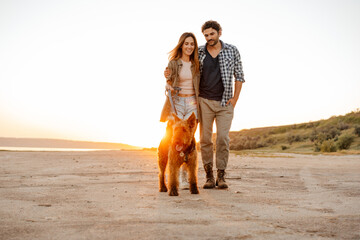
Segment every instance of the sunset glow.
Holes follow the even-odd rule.
[[[191,6],[163,0],[155,1],[136,0],[132,1],[34,1],[1,1],[0,6],[0,84],[0,137],[60,138],[77,140],[117,142],[144,147],[156,147],[165,132],[165,124],[158,122],[165,98],[163,69],[168,65],[167,54],[176,44],[181,33],[189,31],[195,34],[200,45],[206,43],[200,30],[202,23],[209,19],[217,20],[223,27],[222,41],[238,46],[242,59],[246,81],[237,104],[231,130],[236,131],[247,128],[282,125],[313,121],[350,112],[360,107],[360,75],[358,69],[360,65],[360,2],[356,1],[324,0],[314,1],[234,1],[226,0],[223,4],[233,6],[225,11],[213,7],[214,1],[187,1]],[[189,17],[180,20],[173,17],[175,9]]]

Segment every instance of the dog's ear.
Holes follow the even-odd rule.
[[[168,118],[168,122],[170,126],[172,126],[178,121],[180,121],[180,117],[179,119],[175,113],[171,113],[169,117]]]
[[[194,113],[194,111],[188,119],[187,122],[190,128],[192,129],[196,127],[196,117]]]

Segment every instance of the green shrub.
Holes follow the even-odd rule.
[[[354,135],[350,134],[344,134],[339,137],[337,142],[336,143],[336,144],[338,148],[338,149],[342,150],[343,149],[349,149],[350,147],[350,146],[354,140]]]
[[[267,138],[265,143],[267,144],[265,145],[274,145],[278,142],[277,141],[275,138],[271,137],[269,138]]]
[[[354,132],[359,138],[360,134],[360,125],[356,125],[355,128]]]
[[[345,130],[350,128],[350,125],[346,123],[342,122],[339,122],[337,126],[337,127],[340,131]]]
[[[318,136],[318,132],[315,130],[314,129],[311,133],[309,139],[310,137],[311,142],[312,142],[316,141]]]
[[[327,136],[327,140],[330,139],[335,138],[337,136],[341,134],[341,132],[335,127],[328,127],[330,128],[326,128],[323,133]]]
[[[300,142],[302,139],[300,135],[293,135],[289,134],[287,137],[287,140],[290,145],[294,142]]]
[[[290,127],[288,126],[282,126],[278,127],[275,127],[277,128],[273,129],[268,133],[272,135],[273,134],[280,134],[285,133],[289,130],[291,129],[291,125]]]
[[[305,128],[307,129],[312,128],[316,128],[319,124],[319,122],[310,122],[306,124]]]
[[[316,152],[320,152],[321,149],[319,148],[321,147],[319,143],[315,143],[314,146],[315,146],[314,151]]]
[[[237,138],[233,141],[230,141],[230,150],[235,150],[254,149],[259,148],[267,146],[265,141],[260,138],[259,136],[255,137],[245,136],[241,136]]]
[[[343,121],[347,123],[354,124],[360,124],[360,109],[356,109],[356,110],[352,112],[347,114],[343,117]]]
[[[326,126],[328,127],[323,127],[317,130],[315,129],[310,135],[310,140],[313,142],[317,142],[322,143],[322,142],[327,140],[334,139],[341,134],[341,131],[337,128],[333,126]]]
[[[333,140],[327,140],[322,143],[320,148],[321,152],[336,152],[337,150],[335,143]]]

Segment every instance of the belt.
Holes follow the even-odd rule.
[[[195,96],[195,94],[178,94],[179,97],[190,97]]]

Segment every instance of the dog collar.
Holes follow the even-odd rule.
[[[184,162],[186,162],[188,161],[188,157],[189,153],[193,151],[196,147],[195,140],[194,137],[191,144],[186,150],[184,154],[184,151],[181,151],[179,155],[180,157],[184,157],[185,155]]]
[[[184,157],[185,155],[184,162],[185,162],[189,161],[188,160],[189,153],[184,154],[183,150],[181,153],[180,151],[180,155],[179,153],[180,157]]]

